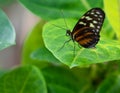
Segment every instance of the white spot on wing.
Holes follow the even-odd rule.
[[[85,27],[86,23],[80,21],[79,24],[84,25]]]
[[[95,35],[97,35],[99,34],[95,32]]]
[[[96,11],[96,14],[100,14],[100,12]]]
[[[88,20],[92,20],[93,19],[88,16],[84,17]]]
[[[102,18],[102,15],[99,15],[100,18]]]
[[[97,28],[100,28],[100,26],[97,26]]]
[[[93,23],[97,24],[97,21],[93,20]]]
[[[99,16],[95,14],[94,16],[97,17]]]
[[[92,31],[95,32],[94,28]]]
[[[99,29],[96,29],[96,32],[99,32]]]
[[[90,27],[96,27],[91,23],[90,23]]]
[[[95,12],[91,12],[92,16],[94,13]]]

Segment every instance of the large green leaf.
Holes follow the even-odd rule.
[[[52,21],[48,23],[44,26],[43,33],[43,37],[46,48],[50,50],[57,59],[58,59],[65,64],[66,64],[71,67],[78,66],[86,66],[90,64],[105,62],[112,61],[112,60],[116,60],[120,59],[120,43],[116,41],[107,39],[107,40],[105,39],[101,36],[100,40],[95,49],[91,49],[79,48],[76,44],[75,57],[74,54],[74,43],[72,42],[66,43],[66,45],[61,49],[60,49],[63,45],[65,41],[69,40],[70,39],[66,36],[65,35],[66,31],[64,29],[60,28],[58,28],[61,27],[66,28],[65,24],[62,18],[58,20]],[[75,23],[76,23],[76,20],[74,20],[70,19],[72,20],[66,20],[68,25],[68,28],[72,29],[73,28]],[[59,27],[56,27],[53,25],[51,24],[55,24]],[[102,34],[102,31],[101,32]]]
[[[116,33],[117,38],[120,40],[120,0],[109,0],[111,1],[104,0],[105,7],[105,11],[110,23],[111,24],[113,28]]]
[[[23,64],[34,63],[34,61],[31,57],[31,53],[40,47],[43,47],[44,45],[42,38],[42,29],[45,22],[43,21],[42,21],[38,23],[34,28],[28,35],[24,43],[22,55],[22,62]]]
[[[45,22],[44,21],[40,21],[40,23],[38,23],[30,33],[25,41],[23,49],[22,58],[22,63],[25,64],[32,64],[42,67],[46,66],[50,63],[48,62],[52,63],[51,62],[56,64],[57,63],[59,62],[48,49],[45,48],[42,37],[42,29]]]
[[[11,23],[8,18],[2,10],[0,8],[0,50],[1,50],[15,44],[15,32],[13,27]]]
[[[34,53],[31,54],[31,58],[37,60],[41,61],[45,61],[49,62],[58,63],[60,61],[56,59],[51,52],[44,47],[42,49],[42,47],[38,49],[32,52]]]
[[[90,79],[89,75],[90,77],[89,69],[85,69],[83,68],[79,69],[75,69],[71,70],[71,69],[65,67],[55,66],[51,66],[47,67],[43,69],[42,68],[42,72],[45,78],[48,90],[49,93],[94,93],[93,91],[94,91],[91,85]],[[89,92],[88,91],[89,89]]]
[[[103,22],[103,26],[102,33],[100,33],[104,38],[109,39],[114,39],[115,37],[115,32],[112,27],[109,23],[108,19],[107,18],[106,16],[104,23]]]
[[[61,10],[63,10],[65,18],[66,17],[79,18],[81,14],[88,9],[89,9],[93,7],[101,7],[102,9],[103,5],[103,1],[101,0],[28,0],[30,1],[26,0],[19,0],[25,7],[35,14],[41,17],[46,20],[55,19],[60,17],[64,17],[62,16],[61,15],[60,9]]]
[[[120,73],[115,73],[117,74],[111,75],[104,80],[98,88],[96,92],[94,93],[119,93],[120,91]]]
[[[1,70],[0,71],[0,77],[3,75],[5,75],[3,74],[7,71]]]
[[[27,66],[23,67],[20,67],[5,73],[5,74],[0,77],[0,92],[3,93],[47,93],[46,85],[43,77],[39,69],[33,66]]]

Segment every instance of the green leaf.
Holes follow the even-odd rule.
[[[68,68],[60,66],[51,66],[47,67],[43,69],[42,68],[42,72],[45,78],[48,90],[49,93],[94,93],[94,92],[84,92],[87,91],[91,86],[91,91],[92,91],[92,89],[89,79],[90,79],[89,76],[89,69],[72,69],[72,70]]]
[[[107,39],[114,39],[115,37],[115,32],[112,27],[109,23],[108,19],[106,18],[108,17],[106,17],[104,22],[103,25],[102,33],[100,33],[102,37],[106,38]]]
[[[98,88],[96,92],[94,93],[119,93],[120,91],[120,73],[115,74],[117,75],[111,75],[106,78],[101,84]]]
[[[43,77],[39,69],[33,66],[28,66],[24,67],[20,67],[10,71],[6,73],[1,77],[0,78],[0,92],[3,93],[47,93],[46,89],[46,85]]]
[[[44,47],[44,44],[42,38],[42,30],[43,26],[45,23],[45,22],[41,20],[41,22],[39,22],[29,34],[26,39],[23,46],[22,57],[22,63],[25,64],[29,64],[27,63],[31,64],[29,63],[34,63],[34,61],[31,57],[31,53],[40,47]]]
[[[54,0],[29,0],[30,1],[26,0],[19,0],[25,7],[38,16],[39,16],[46,20],[54,19],[58,18],[63,17],[61,14],[61,11],[59,10],[63,10],[64,18],[65,17],[79,18],[84,11],[93,7],[101,7],[102,9],[103,5],[103,1],[101,0],[97,1],[99,0],[56,0],[58,1]],[[94,2],[95,4],[92,3]]]
[[[2,74],[3,76],[6,71],[4,70],[0,70],[0,76],[1,78]]]
[[[110,2],[106,0],[104,0],[105,10],[107,16],[109,20],[109,21],[113,28],[116,33],[117,38],[120,40],[120,0],[111,0]],[[111,9],[111,7],[112,7],[112,8]]]
[[[42,48],[42,47],[36,50],[31,54],[31,58],[36,60],[45,61],[57,63],[60,61],[56,59],[51,52],[44,47]]]
[[[51,52],[45,48],[43,41],[42,34],[42,29],[45,22],[41,20],[40,23],[37,24],[28,36],[24,44],[22,56],[22,63],[25,64],[32,64],[42,67],[49,65],[49,63],[53,62],[52,63],[53,65],[53,63],[57,64],[56,63],[58,64],[59,61],[55,58]]]
[[[74,50],[74,43],[72,42],[66,43],[66,45],[61,49],[60,49],[66,41],[70,39],[70,37],[65,36],[66,31],[64,29],[60,28],[58,28],[61,27],[66,28],[64,21],[61,19],[53,21],[52,21],[48,23],[44,26],[43,33],[43,38],[46,48],[52,52],[55,57],[65,64],[71,67],[78,66],[86,66],[91,64],[100,63],[106,62],[114,60],[119,60],[120,58],[120,43],[116,41],[112,40],[107,40],[105,39],[101,36],[100,40],[95,49],[83,48],[81,46],[81,48],[76,45],[75,44],[76,48],[75,52]],[[68,28],[72,29],[74,26],[76,22],[76,20],[72,20],[72,19],[70,20],[66,20],[68,27]],[[60,27],[57,27],[51,24],[54,24]],[[74,51],[75,53],[75,58],[74,55]],[[101,32],[102,34],[102,31]]]
[[[2,10],[0,8],[0,50],[4,49],[10,46],[15,44],[15,32],[13,27],[11,23],[8,18]]]

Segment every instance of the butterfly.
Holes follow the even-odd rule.
[[[93,8],[91,9],[84,14],[79,20],[76,24],[72,31],[72,32],[69,30],[66,31],[66,35],[69,36],[70,36],[70,40],[67,41],[67,42],[71,40],[74,42],[76,42],[74,41],[78,42],[78,44],[85,48],[95,48],[95,46],[98,42],[100,37],[99,33],[100,35],[100,31],[103,24],[105,18],[105,14],[103,10],[99,8]]]

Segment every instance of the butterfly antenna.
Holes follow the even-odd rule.
[[[65,19],[65,17],[63,13],[63,10],[61,10],[62,15],[64,19],[65,24],[67,29],[69,29],[67,25],[67,23]],[[69,42],[70,41],[72,40],[70,38],[69,40],[65,42],[63,46],[60,48],[63,48],[65,44]],[[74,44],[74,48],[73,53],[75,58],[75,49],[76,51],[75,46],[75,41]]]
[[[68,30],[69,29],[67,25],[67,23],[65,19],[65,17],[63,11],[64,10],[61,10],[61,14],[64,20],[64,21],[66,27],[66,29],[62,27],[59,27],[65,29],[66,30]],[[61,48],[57,51],[60,51],[65,45],[65,44],[69,42],[70,40],[71,42],[71,37],[69,40],[65,41]],[[58,27],[60,26],[56,26]]]
[[[59,28],[66,30],[67,29],[54,24],[51,24]]]
[[[67,25],[67,23],[65,19],[65,17],[62,9],[61,11],[62,17],[63,17],[66,28],[69,29]]]

